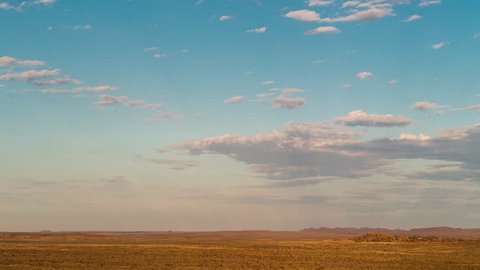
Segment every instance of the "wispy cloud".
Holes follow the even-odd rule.
[[[369,114],[361,110],[351,111],[348,115],[341,117],[337,117],[335,120],[336,123],[343,124],[347,126],[353,126],[376,127],[400,127],[407,126],[413,123],[414,121],[402,115],[397,116],[390,114],[383,115],[373,114]]]
[[[225,100],[224,99],[224,103],[229,104],[234,104],[243,103],[245,98],[242,96],[236,96],[229,98]]]
[[[154,46],[155,47],[148,47],[143,50],[146,52],[148,52],[158,50],[158,47]]]
[[[451,44],[447,41],[443,41],[432,45],[432,48],[436,50],[443,48],[448,45]]]
[[[442,0],[421,0],[419,4],[417,4],[421,7],[427,7],[431,5],[435,5],[443,3],[442,2]]]
[[[374,75],[373,74],[372,72],[365,71],[363,72],[359,72],[356,77],[357,77],[357,79],[361,80],[365,80],[370,78]]]
[[[261,28],[256,28],[247,30],[246,32],[249,33],[263,33],[267,32],[267,27],[259,27]]]
[[[276,82],[272,80],[269,80],[261,82],[261,85],[270,85],[275,83]]]
[[[321,7],[330,5],[334,3],[334,1],[332,0],[309,0],[308,2],[308,6],[313,7]]]
[[[422,102],[417,102],[411,106],[413,108],[411,109],[422,111],[429,111],[434,110],[440,107],[439,106],[439,105],[435,103],[426,101],[420,101]]]
[[[312,30],[305,32],[306,35],[314,35],[325,34],[340,33],[341,31],[335,27],[333,26],[322,26],[317,28],[316,28]]]
[[[295,11],[291,11],[285,14],[284,16],[298,21],[305,22],[319,22],[320,20],[320,16],[317,12],[309,10],[297,10]]]
[[[410,22],[416,21],[422,19],[423,17],[417,14],[413,15],[410,16],[410,17],[403,21],[407,23]]]
[[[330,23],[345,22],[366,21],[370,21],[380,19],[389,16],[394,16],[393,10],[389,8],[371,8],[366,10],[362,10],[347,16],[332,18],[323,18],[318,21]]]
[[[230,20],[234,18],[234,16],[224,15],[220,16],[219,19],[221,21],[225,21]]]
[[[32,67],[41,66],[45,65],[45,62],[37,60],[19,60],[15,58],[8,56],[2,56],[4,57],[0,57],[0,67],[18,67],[16,66],[25,67]]]

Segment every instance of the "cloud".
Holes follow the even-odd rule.
[[[0,9],[4,10],[15,9],[15,7],[6,2],[0,2]]]
[[[480,31],[479,33],[475,33],[473,36],[474,39],[480,39]]]
[[[269,98],[273,98],[271,101],[271,108],[276,108],[287,109],[291,110],[303,107],[306,103],[305,98],[301,97],[293,97],[291,96],[304,93],[304,90],[299,88],[274,88],[269,91],[275,94],[271,96],[266,95],[263,97]]]
[[[54,4],[57,0],[37,0],[33,2],[34,4],[41,5],[50,5]]]
[[[183,119],[184,118],[180,115],[178,115],[168,112],[159,112],[154,115],[154,120],[159,121],[178,121]]]
[[[71,26],[70,28],[74,30],[82,30],[87,31],[92,29],[92,26],[87,24],[85,25],[79,25]]]
[[[33,84],[39,86],[48,86],[57,85],[74,84],[78,84],[82,83],[78,80],[69,78],[70,77],[60,77],[58,78],[57,78],[49,80],[35,80],[31,82]]]
[[[223,15],[224,16],[220,16],[219,20],[221,21],[225,21],[233,19],[233,16]]]
[[[268,81],[264,81],[260,84],[263,85],[270,85],[275,83],[275,81],[271,80],[266,80]]]
[[[334,1],[332,0],[309,0],[308,5],[308,6],[313,7],[320,7],[327,6],[333,4]]]
[[[168,54],[155,54],[152,56],[156,59],[162,59],[168,56],[166,55]]]
[[[15,58],[8,56],[4,56],[0,58],[0,67],[4,67],[8,68],[6,73],[0,75],[0,80],[11,81],[15,81],[26,82],[38,86],[49,86],[71,84],[78,84],[82,83],[77,79],[73,79],[67,76],[61,75],[59,69],[43,70],[28,70],[20,72],[15,70],[26,68],[26,67],[30,68],[47,65],[44,61],[36,60],[19,60]]]
[[[370,9],[359,11],[350,15],[349,15],[342,17],[330,18],[326,18],[319,20],[322,22],[332,23],[341,22],[347,22],[364,21],[368,21],[380,19],[389,16],[394,16],[393,10],[389,8],[370,8]]]
[[[416,110],[425,111],[430,111],[438,108],[439,106],[438,104],[431,102],[426,101],[422,101],[420,102],[416,102],[416,103],[412,105],[412,109]]]
[[[423,17],[419,15],[415,14],[416,15],[411,15],[410,17],[405,20],[403,21],[407,23],[410,22],[411,22],[422,19]]]
[[[263,27],[259,28],[256,28],[247,30],[246,32],[249,33],[265,33],[267,31],[267,27]]]
[[[342,8],[349,8],[358,6],[358,5],[362,3],[359,1],[347,1],[343,3],[341,7]]]
[[[123,103],[124,104],[129,101],[129,98],[126,96],[119,96],[105,95],[101,95],[99,99],[95,104],[97,107],[102,108],[108,105],[112,105],[119,104]]]
[[[313,123],[299,124],[291,122],[286,124],[282,130],[266,134],[260,134],[249,136],[239,136],[225,135],[213,137],[171,145],[169,148],[181,150],[185,150],[194,155],[209,154],[218,154],[225,155],[249,165],[253,171],[271,179],[308,179],[316,177],[359,177],[366,174],[373,165],[369,159],[327,150],[326,145],[346,143],[356,138],[356,134],[348,130],[335,127],[325,123]]]
[[[280,130],[269,133],[246,136],[222,135],[170,145],[166,148],[186,151],[192,155],[224,155],[248,165],[252,171],[268,179],[277,180],[285,180],[287,185],[296,181],[316,183],[321,179],[358,178],[391,173],[391,166],[398,166],[399,162],[424,160],[439,164],[430,171],[421,170],[419,174],[414,166],[404,166],[395,171],[395,176],[412,178],[418,180],[426,179],[433,180],[480,180],[480,125],[451,130],[445,130],[435,137],[431,137],[427,135],[402,134],[397,138],[385,138],[362,141],[359,134],[345,127],[336,126],[329,123],[306,123],[302,124],[289,122]]]
[[[373,114],[369,114],[361,110],[357,110],[351,112],[346,116],[336,118],[335,121],[337,123],[343,124],[347,126],[353,126],[376,127],[401,127],[409,125],[413,123],[414,121],[404,116],[400,115],[396,116],[389,114],[383,115]]]
[[[421,0],[419,4],[417,4],[421,7],[426,7],[431,5],[440,4],[441,4],[442,0]]]
[[[298,21],[305,22],[319,22],[320,20],[320,15],[314,11],[308,10],[295,10],[297,11],[292,11],[285,14],[284,16]]]
[[[171,168],[169,169],[178,170],[184,170],[198,166],[198,161],[182,160],[171,159],[159,158],[153,158],[145,157],[142,155],[137,155],[136,158],[137,160],[146,161],[159,165],[163,165],[168,166]]]
[[[158,50],[158,47],[147,47],[149,48],[145,48],[144,51],[147,52]]]
[[[37,0],[33,1],[23,1],[15,7],[7,2],[0,2],[0,9],[7,10],[14,10],[18,12],[22,12],[25,8],[36,6],[49,6],[53,5],[56,1],[57,0]]]
[[[422,141],[426,141],[431,139],[431,137],[427,135],[423,134],[416,135],[414,134],[401,133],[399,137],[400,140],[405,140]]]
[[[436,50],[439,49],[440,49],[450,44],[449,43],[448,41],[443,41],[432,45],[432,48]]]
[[[388,82],[390,85],[394,85],[398,84],[399,81],[397,80],[391,80]]]
[[[225,100],[224,99],[224,103],[229,104],[234,104],[243,103],[244,101],[244,97],[242,96],[235,96],[230,98],[229,98]]]
[[[323,26],[312,30],[305,32],[306,35],[312,35],[325,34],[340,33],[341,31],[335,27],[333,26]]]
[[[99,93],[103,92],[116,90],[116,86],[104,85],[103,86],[87,87],[80,87],[72,89],[72,93],[88,92]]]
[[[458,109],[455,110],[459,111],[480,111],[480,104],[476,105],[474,105]]]
[[[279,97],[274,98],[272,105],[271,104],[272,108],[294,109],[302,107],[305,105],[305,98],[301,97],[293,98],[281,96],[277,96]]]
[[[352,88],[352,85],[350,84],[343,84],[342,87],[343,88],[347,89]]]
[[[50,77],[59,76],[60,72],[58,69],[50,70],[43,69],[45,70],[31,70],[18,73],[7,73],[0,76],[0,80],[13,81],[32,81],[36,79]]]
[[[141,109],[144,110],[152,110],[157,111],[163,108],[163,103],[149,103],[143,100],[133,100],[126,96],[116,96],[105,94],[99,95],[99,100],[95,104],[96,107],[101,109],[107,106],[119,105],[123,105],[124,107]],[[115,88],[111,86],[100,86],[102,87],[87,88],[84,90],[91,90],[87,92],[102,92],[110,90],[114,90]]]
[[[373,76],[373,73],[365,71],[363,72],[359,72],[357,75],[357,79],[361,80],[365,80],[368,79]]]
[[[18,60],[15,58],[8,56],[2,56],[4,57],[0,57],[0,67],[31,67],[42,66],[46,64],[42,61],[36,60]]]

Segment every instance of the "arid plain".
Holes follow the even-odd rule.
[[[104,232],[88,233],[0,233],[0,269],[473,269],[480,269],[480,238],[476,233],[471,234],[460,231],[452,234],[451,231],[418,231],[414,234],[398,230],[396,235],[373,229],[366,230],[367,234],[358,234],[366,231],[359,230],[338,229],[320,230],[310,229],[297,232],[281,232],[259,231],[198,233],[192,232],[171,232],[153,233],[145,232],[111,233]]]

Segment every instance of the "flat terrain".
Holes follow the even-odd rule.
[[[459,240],[432,238],[393,238],[386,235],[361,237],[336,237],[303,233],[291,233],[247,232],[227,233],[60,233],[36,233],[0,234],[0,269],[424,269],[480,269],[480,240],[470,239]]]

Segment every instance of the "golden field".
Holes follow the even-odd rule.
[[[0,234],[0,269],[392,269],[480,269],[480,240],[470,239],[459,240],[434,238],[413,238],[378,235],[359,237],[323,236],[295,233],[251,233],[161,233],[154,234],[140,233],[118,234],[102,233],[63,233],[49,234],[8,233]]]

